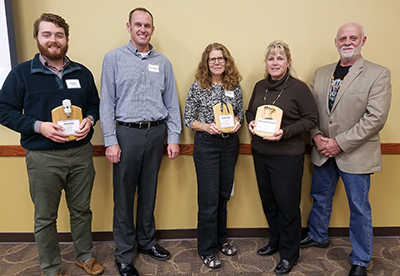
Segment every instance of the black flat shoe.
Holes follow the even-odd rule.
[[[329,245],[329,241],[325,243],[320,243],[314,240],[314,239],[307,235],[305,238],[300,241],[300,248],[316,247],[321,248],[327,248]]]
[[[257,251],[258,254],[262,256],[268,256],[273,254],[277,252],[278,250],[278,248],[272,248],[268,243],[267,245],[261,248]]]
[[[150,249],[146,250],[139,248],[138,247],[138,252],[145,254],[149,254],[152,257],[157,260],[162,260],[160,261],[166,260],[171,256],[170,252],[158,244],[153,245]]]
[[[139,276],[139,274],[135,267],[134,267],[132,263],[120,263],[116,261],[115,262],[115,267],[119,273],[119,275],[124,276]]]
[[[350,270],[348,275],[351,276],[367,276],[367,268],[362,266],[356,265],[352,265],[351,270]]]
[[[283,259],[282,258],[274,270],[274,273],[279,274],[286,274],[290,272],[293,267],[293,266],[297,264],[297,260],[291,262],[287,260]]]

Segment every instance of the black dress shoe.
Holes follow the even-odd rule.
[[[147,250],[145,250],[138,248],[139,253],[148,254],[152,257],[157,260],[167,260],[171,255],[169,251],[168,251],[158,244],[156,244]]]
[[[119,275],[124,276],[139,276],[139,274],[135,267],[134,267],[132,263],[120,263],[116,261],[115,262],[115,267],[119,273]]]
[[[356,265],[352,265],[351,269],[348,275],[351,276],[367,276],[367,268],[363,266]]]
[[[282,258],[274,270],[274,273],[279,274],[286,274],[290,272],[293,267],[293,266],[297,264],[297,260],[291,262],[287,260],[283,259]]]
[[[329,245],[329,241],[324,243],[320,243],[314,240],[314,239],[307,235],[305,238],[300,241],[300,248],[316,247],[321,248],[327,248]]]
[[[272,248],[268,243],[267,245],[261,248],[257,251],[258,254],[262,256],[268,256],[274,254],[276,251],[277,253],[278,248]]]

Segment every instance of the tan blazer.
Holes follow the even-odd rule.
[[[318,127],[310,131],[311,138],[320,132],[324,137],[334,138],[343,151],[334,158],[340,170],[347,173],[364,174],[382,171],[381,154],[379,132],[383,127],[387,119],[391,100],[391,74],[389,69],[365,60],[360,56],[351,68],[338,93],[331,111],[328,106],[328,96],[332,78],[337,62],[317,69],[313,77],[310,87],[317,104],[319,117]],[[314,145],[311,155],[311,160],[314,165],[321,166],[328,158],[322,155]]]

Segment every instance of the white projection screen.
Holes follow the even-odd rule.
[[[17,63],[16,47],[13,17],[12,8],[12,0],[0,0],[0,89],[2,88],[4,81],[7,76],[9,72]]]

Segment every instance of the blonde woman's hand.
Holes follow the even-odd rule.
[[[262,138],[265,140],[272,141],[278,141],[282,138],[283,134],[283,130],[281,129],[277,132],[275,132],[273,137],[266,137]]]
[[[255,134],[254,130],[255,126],[255,121],[254,120],[252,121],[248,124],[248,127],[250,131],[254,136]]]

